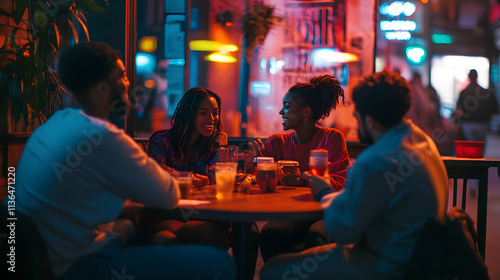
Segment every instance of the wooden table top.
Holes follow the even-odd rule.
[[[225,221],[253,221],[286,220],[291,221],[319,219],[323,218],[323,213],[320,203],[313,201],[311,192],[309,188],[301,187],[284,187],[278,186],[279,189],[271,193],[263,193],[253,188],[251,194],[243,193],[234,193],[231,199],[216,199],[212,191],[197,190],[190,199],[182,199],[178,206],[179,209],[183,215],[188,215],[188,219],[195,219]]]
[[[466,158],[460,157],[442,156],[443,161],[447,167],[453,167],[472,166],[470,165],[481,167],[500,167],[500,159],[490,158]]]

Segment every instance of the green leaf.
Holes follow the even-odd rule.
[[[106,9],[100,6],[92,0],[75,0],[76,4],[82,8],[84,10],[89,13],[96,12],[106,12]]]
[[[13,15],[13,19],[17,26],[20,23],[25,12],[29,5],[29,1],[31,0],[16,0],[15,2],[14,0],[15,8]]]

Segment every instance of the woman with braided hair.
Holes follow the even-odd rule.
[[[254,156],[265,156],[272,157],[276,160],[291,160],[299,162],[299,168],[302,173],[309,170],[309,159],[311,150],[324,149],[328,151],[329,171],[333,190],[339,190],[343,188],[349,163],[349,157],[347,151],[345,139],[341,132],[333,128],[326,128],[318,125],[319,121],[329,116],[330,112],[335,109],[341,98],[344,103],[344,92],[336,78],[330,75],[321,75],[310,79],[310,83],[298,83],[290,88],[283,98],[283,106],[279,113],[283,120],[282,124],[285,131],[294,130],[289,133],[272,135],[267,139],[265,145],[260,139],[247,143]],[[264,226],[261,233],[260,244],[262,254],[264,261],[278,254],[296,252],[306,248],[318,245],[318,238],[322,238],[326,242],[327,234],[321,221],[306,221],[302,222],[270,222]],[[300,178],[292,178],[288,183],[297,185]],[[253,158],[247,158],[248,167]]]
[[[202,187],[208,184],[210,180],[209,167],[216,162],[217,137],[223,133],[220,121],[221,100],[217,94],[206,88],[196,87],[187,91],[177,105],[171,122],[172,128],[155,132],[149,139],[148,154],[170,173],[174,175],[185,170],[194,173],[193,186]],[[153,215],[145,212],[139,221],[139,228],[148,244],[174,245],[179,243],[184,244],[196,243],[221,247],[227,250],[229,246],[229,223],[220,223],[205,221],[190,220],[186,222],[175,217]]]

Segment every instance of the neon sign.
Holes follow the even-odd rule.
[[[382,3],[379,7],[379,12],[381,16],[384,20],[381,20],[379,24],[381,31],[385,32],[385,38],[388,40],[410,40],[412,36],[410,32],[416,31],[418,26],[416,22],[412,20],[407,20],[406,17],[413,16],[416,11],[416,5],[411,2],[395,1],[390,4],[388,3]]]
[[[405,2],[397,1],[390,4],[384,3],[380,5],[379,10],[379,11],[381,15],[386,15],[393,18],[396,17],[403,15],[406,16],[411,16],[416,10],[416,5],[410,2]]]
[[[395,20],[389,21],[385,20],[380,22],[380,27],[382,31],[415,31],[417,27],[417,25],[415,21],[403,20]]]
[[[386,39],[389,40],[410,40],[412,36],[411,37],[411,33],[406,31],[398,31],[394,32],[386,32],[385,35]]]

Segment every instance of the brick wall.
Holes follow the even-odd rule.
[[[27,139],[28,135],[9,135],[7,132],[7,127],[4,123],[1,128],[5,131],[0,131],[1,134],[0,141],[0,203],[3,201],[7,193],[7,171],[9,167],[17,167],[18,162]],[[16,25],[13,19],[5,16],[0,16],[0,47],[4,42],[4,41],[9,39],[14,28],[18,27],[26,29],[27,28],[26,24],[22,22],[18,25]],[[0,0],[0,9],[10,13],[13,12],[13,0]],[[15,42],[20,45],[27,43],[27,34],[21,31],[16,33]],[[28,13],[26,12],[23,18],[28,19]],[[7,114],[10,112],[0,112],[2,114]],[[0,69],[2,66],[0,61],[0,63]]]
[[[18,27],[25,29],[27,28],[26,24],[22,22],[18,25],[16,25],[13,19],[5,16],[0,16],[0,45],[3,44],[4,40],[10,36],[12,32],[13,28]],[[13,11],[13,1],[9,0],[2,0],[0,3],[0,9],[10,13],[14,12]],[[27,42],[27,34],[21,31],[16,33],[16,43],[22,45]],[[27,10],[23,17],[24,19],[28,18]]]

